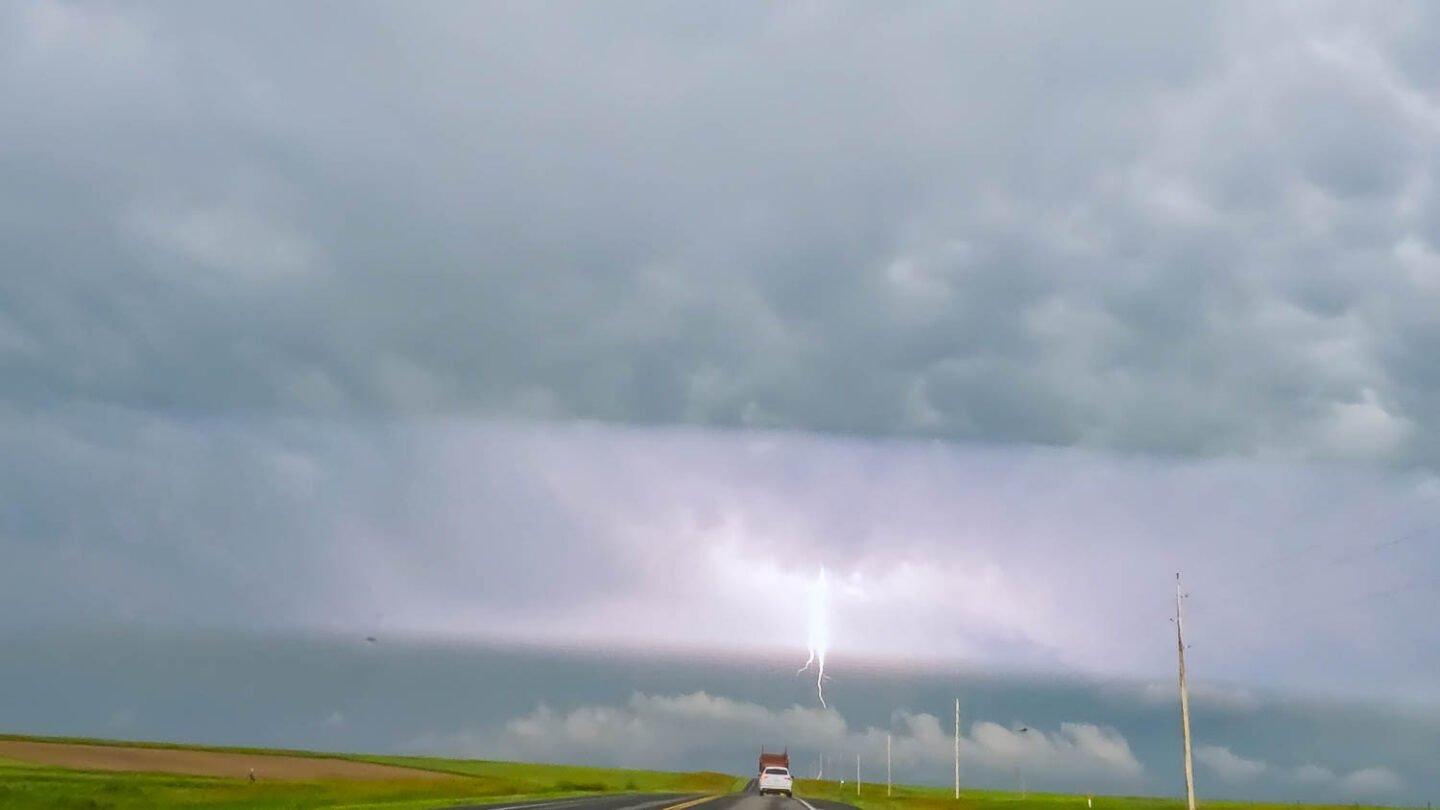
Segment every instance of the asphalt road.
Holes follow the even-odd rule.
[[[481,805],[468,805],[448,810],[692,810],[747,810],[856,810],[851,806],[835,801],[777,796],[759,796],[752,779],[742,792],[713,798],[700,794],[611,794],[567,799]]]

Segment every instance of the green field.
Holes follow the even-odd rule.
[[[892,797],[887,798],[885,785],[862,785],[858,798],[853,782],[842,786],[836,782],[800,779],[796,781],[796,795],[808,798],[832,799],[854,805],[864,810],[1087,810],[1086,796],[1030,793],[1023,797],[1018,792],[962,790],[960,801],[955,801],[953,788],[894,786]],[[1092,799],[1094,810],[1184,810],[1186,803],[1181,799],[1145,797],[1097,796]],[[1206,810],[1295,810],[1301,805],[1227,801],[1199,801]],[[1338,805],[1305,805],[1306,810],[1377,810],[1353,804]]]
[[[605,792],[724,793],[740,789],[746,780],[717,773],[679,773],[415,757],[392,757],[244,748],[225,748],[71,739],[0,736],[4,739],[314,757],[332,757],[456,774],[457,779],[433,781],[260,781],[253,784],[239,779],[93,771],[35,765],[0,759],[0,809],[65,808],[76,810],[141,810],[151,808],[179,808],[289,810],[316,808],[415,810],[461,804],[531,798],[549,798]]]
[[[403,756],[348,756],[354,760],[421,769],[479,778],[525,793],[582,792],[715,793],[736,792],[748,781],[734,776],[711,772],[681,773],[503,762]]]
[[[331,757],[452,774],[457,778],[433,781],[249,781],[237,779],[91,771],[33,765],[0,758],[0,810],[61,807],[70,810],[143,810],[154,808],[301,810],[324,808],[354,810],[424,810],[452,805],[615,792],[722,794],[739,790],[747,779],[716,773],[680,773],[421,757],[378,756],[248,748],[226,748],[0,735],[4,739],[311,757]],[[797,779],[796,794],[806,798],[832,799],[870,810],[1079,810],[1086,807],[1085,797],[1057,795],[965,790],[957,803],[950,789],[897,786],[889,799],[883,785],[864,785],[858,798],[853,784]],[[1096,796],[1093,801],[1094,810],[1182,810],[1184,802],[1176,799]],[[1205,801],[1207,810],[1251,808],[1295,809],[1296,805]],[[1336,810],[1355,810],[1356,805],[1335,805]]]

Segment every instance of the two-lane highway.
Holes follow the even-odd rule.
[[[857,810],[851,806],[830,800],[808,799],[804,797],[764,796],[759,795],[752,780],[742,792],[728,795],[678,794],[614,794],[554,800],[542,800],[527,802],[460,806],[448,810],[692,810],[805,810]]]

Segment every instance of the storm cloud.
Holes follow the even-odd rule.
[[[1116,459],[1083,451],[828,438],[802,435],[427,420],[381,425],[366,421],[174,419],[90,410],[14,419],[0,438],[0,454],[24,463],[0,469],[0,487],[14,496],[0,517],[0,547],[14,564],[0,570],[0,634],[121,625],[187,630],[372,635],[571,646],[775,653],[802,656],[807,647],[808,589],[823,567],[829,576],[832,663],[839,666],[954,664],[1074,677],[1149,679],[1134,698],[1158,706],[1174,700],[1174,574],[1185,571],[1197,700],[1244,709],[1256,700],[1247,687],[1440,702],[1433,679],[1437,650],[1429,641],[1440,493],[1429,476],[1393,471],[1207,461]]]
[[[253,4],[240,8],[24,0],[0,11],[0,101],[9,113],[0,145],[0,358],[4,398],[27,409],[76,400],[164,412],[484,416],[777,427],[1171,453],[1434,463],[1440,456],[1435,197],[1434,11],[1420,3],[1371,9],[1345,4],[954,4],[635,4],[622,9],[573,4]]]
[[[1418,798],[1436,745],[1435,543],[1440,514],[1440,193],[1439,13],[1432,4],[1091,2],[715,3],[148,3],[17,0],[0,5],[0,645],[18,650],[0,721],[23,730],[394,749],[414,740],[586,755],[564,731],[583,722],[666,729],[700,709],[737,715],[734,739],[768,731],[846,747],[874,745],[876,729],[938,735],[951,687],[858,714],[844,678],[871,671],[1017,673],[1046,682],[1017,709],[1038,731],[1018,741],[1000,709],[977,711],[967,739],[997,780],[1012,761],[985,757],[1019,744],[1056,779],[1100,755],[1118,784],[1173,790],[1173,682],[1175,571],[1185,571],[1202,772],[1240,794]],[[580,703],[555,700],[582,687],[568,662],[532,690],[523,660],[506,703],[449,726],[445,706],[421,729],[330,700],[329,668],[355,652],[299,653],[262,712],[236,702],[206,716],[205,668],[225,670],[261,647],[299,638],[688,654],[697,662],[762,653],[789,662],[806,648],[805,589],[823,567],[831,578],[834,686],[844,717],[689,675],[659,684],[638,667]],[[82,669],[128,674],[133,703],[47,704],[50,683]],[[125,653],[133,633],[154,634],[158,660],[194,655],[184,683]],[[479,663],[443,664],[432,650],[414,655],[464,686]],[[733,761],[695,750],[682,765]]]

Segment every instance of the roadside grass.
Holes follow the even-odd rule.
[[[723,793],[737,791],[745,785],[747,779],[713,772],[675,773],[658,771],[415,756],[393,756],[267,748],[212,746],[156,742],[110,740],[74,737],[52,737],[0,734],[0,740],[176,750],[336,759],[404,767],[489,780],[513,793],[549,795],[559,792]]]
[[[1185,810],[1185,799],[1127,796],[1094,796],[1089,807],[1083,794],[1030,793],[1024,794],[993,790],[960,790],[960,799],[956,802],[952,787],[914,787],[910,785],[895,785],[890,797],[886,797],[886,784],[861,784],[859,797],[855,796],[855,784],[835,781],[795,780],[795,796],[837,801],[867,810],[1089,810],[1090,806],[1097,810]],[[1200,806],[1208,810],[1296,810],[1301,804],[1262,804],[1255,801],[1200,801]],[[1305,810],[1379,810],[1355,804],[1305,804]]]
[[[134,810],[181,807],[220,810],[251,808],[258,810],[307,810],[314,808],[357,810],[425,810],[456,805],[560,798],[610,792],[668,793],[723,793],[742,788],[744,779],[716,773],[680,773],[421,757],[393,757],[251,748],[213,747],[5,735],[1,739],[257,754],[337,758],[414,768],[454,775],[454,780],[283,781],[263,779],[254,783],[241,779],[125,772],[91,771],[0,760],[0,809],[65,808],[69,810]]]
[[[588,794],[592,791],[556,790],[518,791],[511,783],[480,778],[436,781],[261,781],[254,783],[236,779],[86,771],[46,767],[7,767],[0,771],[0,808],[19,810],[62,808],[77,810],[143,810],[147,808],[202,808],[210,810],[249,808],[256,810],[336,810],[422,810],[458,805],[561,798]]]
[[[23,810],[34,808],[63,808],[77,810],[142,810],[146,808],[184,807],[223,810],[251,808],[258,810],[299,810],[365,802],[397,802],[446,799],[439,804],[462,803],[481,791],[466,791],[464,782],[259,782],[251,784],[244,780],[134,773],[96,772],[47,767],[7,767],[0,771],[0,808]]]
[[[595,794],[585,793],[555,793],[551,794],[524,794],[497,796],[475,796],[463,798],[399,800],[394,801],[364,802],[357,804],[328,805],[322,810],[436,810],[464,804],[507,804],[519,802],[562,800],[568,798],[575,798]]]
[[[580,766],[546,765],[479,760],[462,760],[427,757],[395,756],[350,756],[353,760],[504,781],[520,789],[542,788],[549,791],[669,793],[726,793],[739,791],[749,780],[714,772],[676,773],[655,771],[597,768]]]
[[[891,797],[887,797],[885,785],[862,784],[859,798],[852,782],[842,786],[837,782],[796,779],[796,796],[803,798],[839,801],[866,810],[1088,810],[1086,795],[1029,793],[1024,796],[1017,792],[962,789],[959,800],[955,801],[952,788],[894,786]],[[1183,799],[1148,797],[1123,797],[1095,795],[1092,799],[1094,810],[1184,810],[1186,804]],[[1293,810],[1302,806],[1292,803],[1272,804],[1238,801],[1199,801],[1199,805],[1209,810]],[[1308,810],[1378,810],[1352,804],[1303,805]]]

